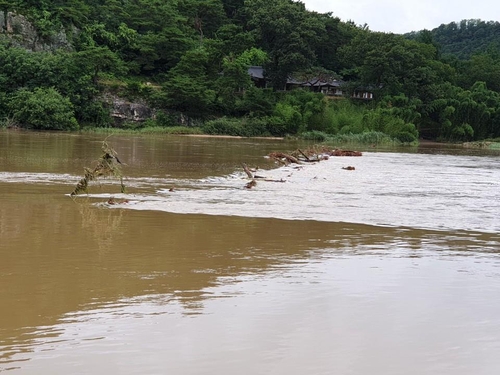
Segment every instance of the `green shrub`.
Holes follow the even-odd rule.
[[[272,114],[276,100],[276,94],[270,89],[261,89],[254,87],[250,87],[244,94],[242,98],[236,101],[235,106],[235,112],[244,115],[252,117],[264,117]]]
[[[405,143],[411,143],[416,141],[417,140],[417,136],[416,138],[415,135],[407,131],[401,131],[395,135],[395,138],[399,140],[400,142]]]
[[[452,140],[465,141],[467,141],[473,139],[474,134],[474,130],[473,129],[469,124],[465,123],[459,126],[455,127],[452,131],[452,137],[451,135]]]
[[[53,88],[36,88],[32,91],[24,90],[17,91],[11,98],[9,105],[14,117],[23,127],[42,130],[72,130],[78,128],[78,124],[75,118],[73,106],[68,98],[63,96]]]
[[[239,119],[223,117],[218,119],[207,121],[202,127],[202,129],[205,134],[218,135],[224,135],[248,137],[263,136],[269,135],[266,122],[264,119],[248,118]]]
[[[305,132],[300,135],[300,139],[301,138],[305,140],[309,140],[319,142],[323,142],[327,140],[329,135],[321,131],[316,130],[312,130],[312,131]]]
[[[244,118],[242,119],[245,130],[246,136],[248,137],[267,136],[271,135],[268,129],[268,122],[267,118],[255,118],[249,117],[251,118]]]
[[[329,128],[331,122],[332,114],[329,110],[328,101],[322,94],[312,92],[308,90],[296,89],[279,95],[280,101],[275,105],[270,122],[270,130],[272,134],[282,136],[286,134],[295,134],[313,130],[323,131]]]
[[[363,118],[364,128],[373,131],[385,133],[403,143],[411,143],[418,140],[418,132],[413,123],[407,123],[402,119],[393,115],[388,113],[383,109],[378,108],[378,109],[367,112]]]
[[[176,120],[176,116],[172,114],[167,113],[163,111],[158,111],[156,115],[156,122],[158,126],[165,127],[169,127],[178,126],[178,124]]]
[[[231,119],[224,117],[219,119],[207,121],[202,127],[203,132],[210,135],[220,135],[243,136],[243,129],[241,125],[241,122],[235,119]]]
[[[109,127],[112,123],[112,119],[110,114],[110,110],[101,102],[96,101],[92,101],[86,103],[82,106],[81,115],[79,119],[80,123],[85,123],[97,127]]]
[[[275,108],[271,117],[269,131],[270,129],[271,134],[278,136],[283,136],[286,134],[296,134],[300,128],[302,124],[302,116],[298,109],[290,104],[288,103],[280,102],[276,104]]]
[[[321,131],[325,132],[329,130],[333,121],[333,112],[330,108],[326,107],[321,113],[315,113],[307,117],[307,122],[306,126],[308,130],[315,131]]]
[[[140,82],[136,81],[129,81],[127,84],[126,88],[127,94],[129,97],[134,98],[138,97],[141,93],[142,86]]]
[[[346,100],[337,100],[329,104],[327,111],[327,115],[328,121],[325,129],[328,134],[335,134],[339,133],[344,134],[355,133],[359,133],[363,132],[363,116],[366,111],[363,107],[356,106]]]
[[[339,134],[329,137],[327,141],[328,144],[336,145],[340,144],[373,145],[390,145],[399,144],[399,142],[386,134],[379,132],[370,131],[358,134]]]

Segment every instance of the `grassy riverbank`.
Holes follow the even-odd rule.
[[[168,127],[154,126],[148,126],[150,127],[126,128],[120,128],[110,127],[102,128],[86,127],[81,130],[82,133],[110,134],[161,134],[184,135],[200,135],[204,134],[200,127],[195,127],[192,128],[183,126]]]
[[[200,134],[218,136],[253,137],[288,137],[319,142],[327,142],[339,144],[385,144],[390,145],[413,144],[418,143],[418,132],[413,124],[404,121],[393,115],[362,105],[357,105],[347,100],[338,100],[332,101],[322,95],[308,92],[294,92],[286,95],[283,100],[277,103],[273,111],[259,115],[249,116],[231,116],[214,117],[196,121],[196,127],[180,126],[174,126],[173,122],[162,121],[166,116],[161,114],[155,119],[149,119],[142,123],[125,123],[120,128],[112,127],[95,128],[91,127],[83,128],[84,132],[109,133],[178,134]],[[316,107],[313,112],[311,106]]]
[[[153,127],[147,127],[131,129],[117,128],[83,128],[80,132],[84,133],[107,134],[124,134],[173,135],[186,135],[202,137],[258,138],[273,139],[297,139],[333,145],[366,145],[389,146],[400,146],[404,144],[398,140],[380,132],[368,132],[360,134],[353,134],[331,135],[318,131],[307,132],[294,136],[288,135],[284,137],[275,137],[268,134],[258,134],[245,136],[237,134],[226,134],[222,133],[212,134],[204,132],[203,128],[197,127],[192,128],[179,126],[177,127],[162,127],[157,126]],[[411,146],[418,145],[418,141],[405,144]]]

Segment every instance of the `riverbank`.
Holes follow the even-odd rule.
[[[91,134],[118,135],[172,135],[201,138],[242,139],[280,140],[293,139],[327,144],[333,146],[337,145],[364,146],[394,146],[399,147],[403,146],[412,147],[420,146],[439,147],[457,147],[496,150],[500,150],[500,140],[496,139],[471,142],[446,142],[424,139],[419,139],[418,141],[407,144],[400,142],[383,133],[373,132],[369,132],[361,134],[347,134],[335,136],[320,132],[309,132],[293,136],[278,137],[274,136],[256,136],[248,137],[235,135],[215,134],[205,134],[201,128],[180,126],[172,127],[161,127],[130,128],[129,129],[108,127],[104,128],[86,128],[76,131],[70,131],[70,133]],[[0,131],[41,132],[38,130],[33,130],[16,127],[0,128]],[[65,131],[43,131],[43,133],[65,133]]]

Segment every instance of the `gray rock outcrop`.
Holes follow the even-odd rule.
[[[53,51],[60,49],[72,50],[72,46],[67,37],[66,31],[62,29],[58,32],[48,37],[44,38],[40,37],[36,29],[31,22],[28,21],[27,18],[14,12],[0,12],[0,36],[8,38],[13,45],[33,51]],[[72,30],[74,34],[77,30]]]
[[[155,118],[155,110],[150,107],[144,102],[139,100],[135,101],[130,101],[114,95],[106,94],[102,99],[110,109],[110,114],[116,127],[120,127],[125,123],[138,123],[146,121],[146,120]]]

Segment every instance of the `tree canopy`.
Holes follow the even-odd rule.
[[[405,35],[373,32],[366,27],[343,21],[331,14],[308,11],[302,2],[291,0],[105,0],[0,0],[0,118],[12,118],[22,126],[45,129],[68,129],[91,123],[95,126],[109,126],[109,111],[102,100],[104,92],[140,98],[155,107],[159,112],[178,111],[211,123],[212,128],[232,126],[234,120],[218,121],[222,118],[243,118],[245,126],[253,126],[269,134],[284,134],[311,131],[335,133],[382,131],[402,140],[410,141],[422,136],[434,139],[474,140],[500,136],[500,23],[477,20],[467,20]],[[346,104],[330,101],[310,87],[305,92],[290,91],[290,79],[308,81],[342,80]],[[249,66],[264,66],[264,84],[255,85],[248,73]],[[27,37],[19,15],[24,17],[34,26],[36,37]],[[370,91],[372,100],[357,100],[350,95],[361,90]],[[48,48],[55,39],[67,41],[67,48],[56,50]],[[42,116],[43,111],[53,114],[51,118]]]

